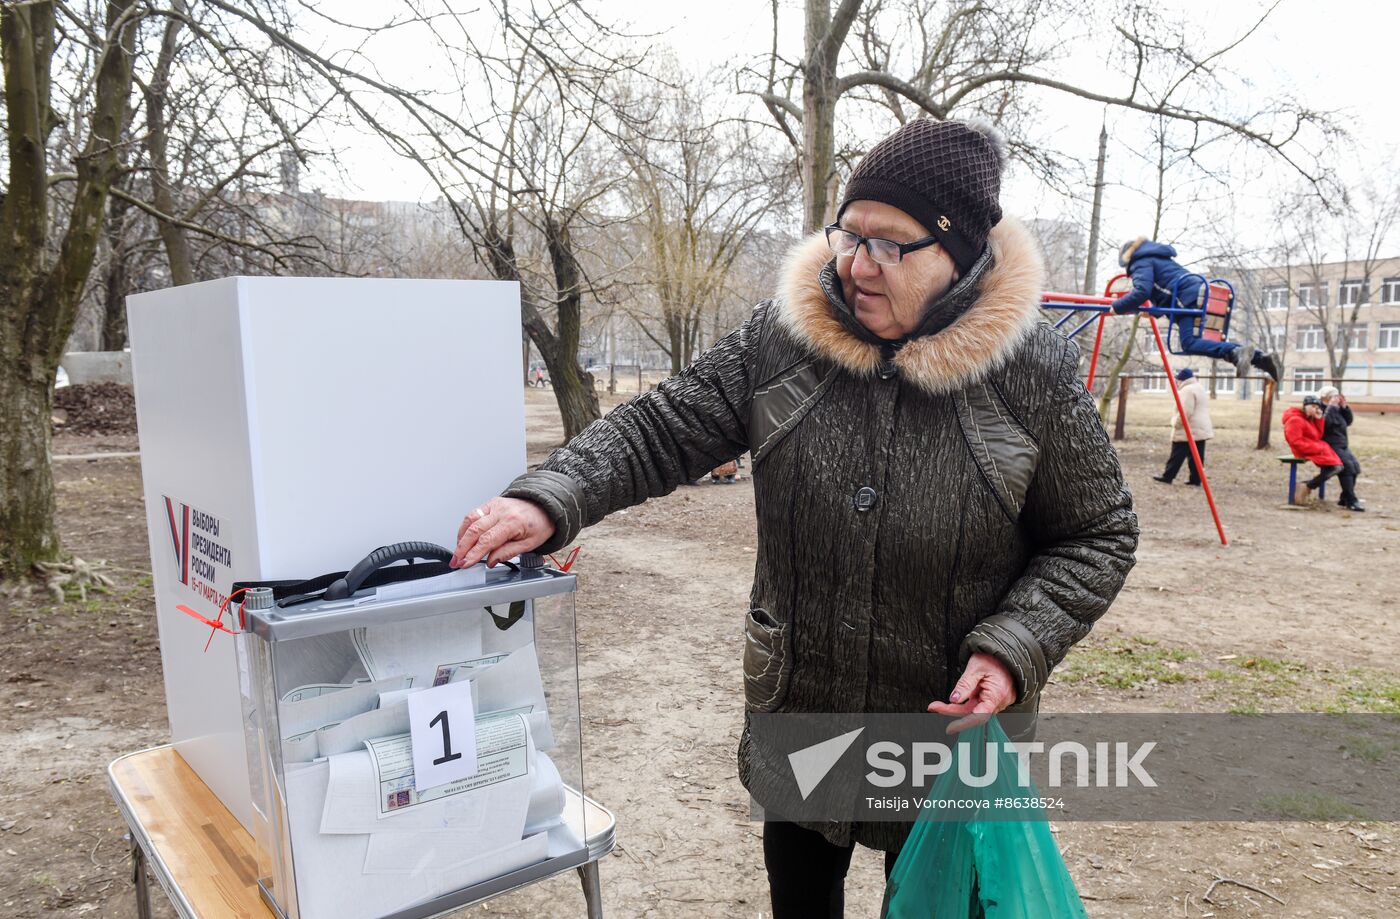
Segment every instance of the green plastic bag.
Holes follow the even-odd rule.
[[[1087,914],[1051,833],[1044,811],[1038,807],[995,810],[979,803],[1015,798],[1027,802],[1038,794],[1034,787],[1022,789],[1016,784],[1017,756],[1003,746],[1009,739],[995,717],[986,724],[959,733],[949,769],[939,776],[929,794],[930,801],[959,802],[963,807],[924,807],[890,874],[885,891],[884,919],[1076,919]],[[986,776],[988,742],[996,745],[996,780],[985,787],[970,787],[960,779],[958,762],[970,757],[968,772],[973,776]],[[1019,819],[947,817],[950,813],[1015,813]]]

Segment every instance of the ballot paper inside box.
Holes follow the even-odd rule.
[[[587,860],[572,575],[542,568],[514,571],[488,570],[483,583],[463,585],[463,573],[415,583],[416,597],[384,588],[360,591],[348,598],[245,611],[238,653],[259,860],[259,882],[269,906],[287,919],[415,919],[443,913],[582,864]],[[415,753],[453,765],[460,777],[428,786],[415,771]],[[439,698],[455,699],[437,712]]]

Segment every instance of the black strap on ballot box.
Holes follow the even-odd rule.
[[[360,590],[447,574],[455,571],[448,564],[452,556],[452,551],[432,543],[413,541],[383,546],[373,551],[348,571],[335,572],[304,580],[243,581],[234,583],[232,596],[238,596],[238,591],[253,588],[272,588],[275,605],[283,608],[314,601],[346,599]],[[506,565],[517,571],[517,566],[507,560]]]

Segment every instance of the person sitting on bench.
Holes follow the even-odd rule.
[[[1198,280],[1188,278],[1177,292],[1178,302],[1173,304],[1173,291],[1179,279],[1191,273],[1175,261],[1176,251],[1172,246],[1139,237],[1126,243],[1120,248],[1119,264],[1126,269],[1133,283],[1132,288],[1111,304],[1116,314],[1135,312],[1147,305],[1158,308],[1198,308],[1198,302],[1209,295]],[[1251,365],[1279,381],[1279,364],[1274,356],[1243,343],[1226,341],[1214,341],[1198,336],[1196,327],[1199,316],[1174,315],[1169,317],[1176,325],[1182,353],[1227,361],[1235,365],[1237,376],[1244,376]]]
[[[1339,506],[1357,512],[1365,511],[1356,496],[1355,485],[1361,467],[1355,455],[1349,448],[1349,436],[1348,429],[1354,419],[1353,412],[1344,395],[1335,386],[1327,386],[1318,391],[1318,397],[1324,408],[1324,426],[1323,439],[1336,453],[1344,468],[1338,475],[1342,493],[1338,502]]]
[[[1324,440],[1324,406],[1316,395],[1307,395],[1304,399],[1301,407],[1295,406],[1289,407],[1283,414],[1283,426],[1285,439],[1295,456],[1311,461],[1319,467],[1319,474],[1304,483],[1306,499],[1329,479],[1339,474],[1345,468],[1336,453]]]

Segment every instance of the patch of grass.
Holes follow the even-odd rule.
[[[1309,821],[1365,820],[1365,815],[1347,802],[1333,796],[1314,792],[1297,792],[1267,796],[1259,802],[1265,809],[1283,819]]]
[[[1067,685],[1092,685],[1109,689],[1132,690],[1152,685],[1190,683],[1199,686],[1200,699],[1220,701],[1228,713],[1253,714],[1269,711],[1400,714],[1400,680],[1388,672],[1360,668],[1332,669],[1281,658],[1243,655],[1228,662],[1204,661],[1185,649],[1163,645],[1159,640],[1135,636],[1109,644],[1082,646],[1072,651],[1056,671],[1055,680]]]
[[[1309,711],[1354,713],[1358,712],[1400,714],[1400,682],[1387,673],[1379,673],[1358,668],[1350,668],[1341,673],[1322,674],[1323,679],[1333,694],[1305,704],[1305,708]]]
[[[1127,644],[1104,647],[1091,647],[1073,651],[1056,672],[1056,679],[1069,684],[1087,682],[1108,688],[1133,689],[1153,683],[1171,684],[1184,682],[1188,676],[1179,666],[1191,659],[1191,654],[1180,649],[1154,647],[1160,643],[1153,640],[1134,638]]]
[[[1346,739],[1344,743],[1344,750],[1352,755],[1369,763],[1381,763],[1391,751],[1389,747],[1363,736],[1354,736]]]

